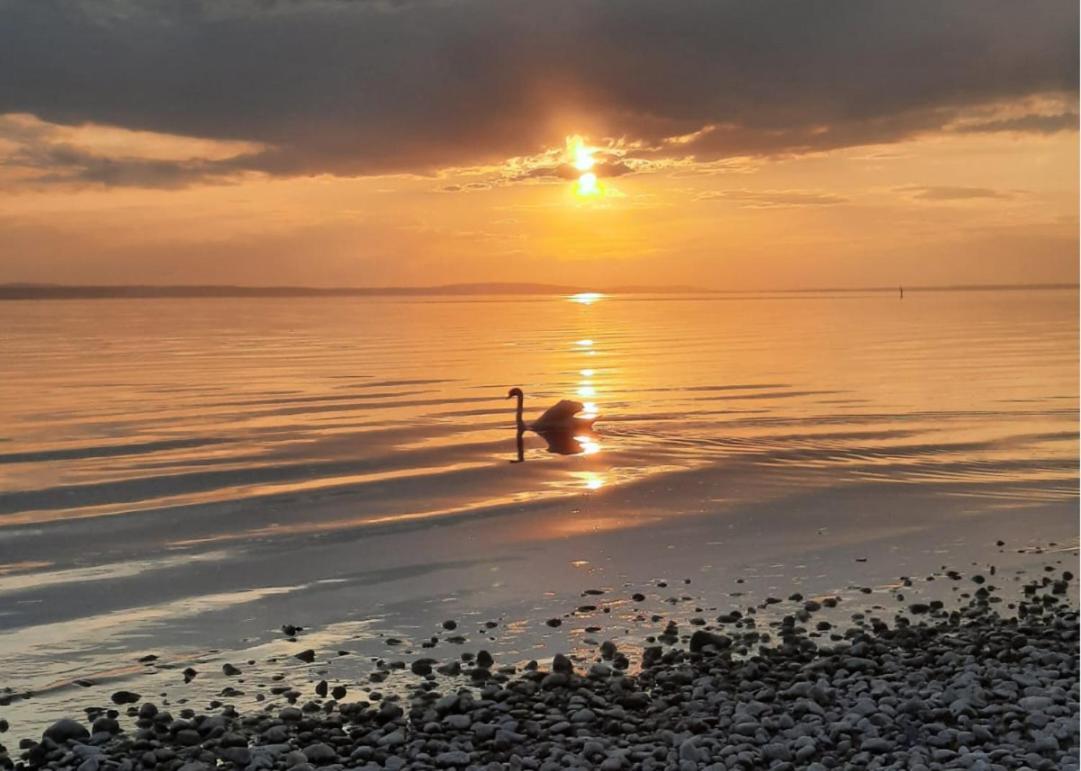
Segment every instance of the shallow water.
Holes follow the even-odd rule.
[[[150,651],[178,661],[218,649],[262,656],[281,622],[303,623],[340,644],[392,631],[423,636],[448,613],[485,615],[522,625],[594,582],[608,587],[685,572],[704,593],[741,576],[759,580],[761,591],[796,583],[831,591],[858,579],[873,582],[1003,534],[1026,542],[1077,537],[1078,295],[1073,290],[861,294],[712,297],[28,301],[0,303],[0,657],[17,677],[12,687],[62,695],[37,698],[28,722],[79,702],[61,687],[91,671],[103,683],[143,673],[133,659]],[[503,398],[511,385],[525,389],[527,417],[568,396],[600,412],[596,433],[575,456],[548,454],[540,437],[527,437],[525,463],[514,464],[513,407]],[[543,648],[542,631],[510,653]],[[854,553],[879,555],[869,563],[853,563]]]

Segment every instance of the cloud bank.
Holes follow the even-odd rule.
[[[165,186],[253,171],[272,175],[434,173],[446,168],[495,163],[561,146],[566,133],[618,139],[627,150],[610,169],[616,174],[675,157],[707,162],[738,156],[789,154],[893,141],[933,131],[1050,132],[1077,128],[1078,6],[1073,0],[825,0],[685,1],[363,0],[83,0],[0,0],[0,115],[20,112],[59,125],[93,124],[256,145],[261,149],[222,158],[149,159],[46,146],[24,138],[17,156],[48,180]],[[1017,104],[1044,104],[1035,112],[1018,111]]]

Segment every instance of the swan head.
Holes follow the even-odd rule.
[[[513,397],[523,398],[524,396],[522,389],[517,387],[509,389],[506,399],[515,398]]]

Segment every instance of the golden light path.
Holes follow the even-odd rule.
[[[581,378],[577,385],[577,395],[586,398],[596,398],[597,390],[593,379],[597,371],[591,367],[578,369],[578,373]],[[607,480],[604,472],[575,472],[585,490],[596,491],[605,486]],[[598,437],[591,433],[573,437],[580,446],[583,455],[594,455],[600,452],[602,447]],[[574,149],[574,167],[580,170],[591,168],[593,162],[588,149],[579,143]],[[604,297],[600,292],[584,292],[566,297],[571,301],[585,306],[582,313],[589,313],[588,307]],[[594,339],[584,338],[575,341],[576,354],[595,356]],[[593,401],[583,402],[582,418],[596,418],[599,414],[597,403]],[[571,146],[568,140],[568,151]]]

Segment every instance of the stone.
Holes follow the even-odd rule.
[[[55,722],[43,732],[43,737],[51,740],[59,744],[73,740],[81,740],[89,738],[90,734],[87,728],[83,724],[71,719],[65,718]]]
[[[729,648],[732,643],[731,637],[710,632],[700,629],[694,632],[690,638],[689,647],[690,651],[694,653],[701,652],[705,647],[710,646],[719,651]]]
[[[321,742],[317,742],[307,746],[303,749],[303,753],[307,761],[315,765],[323,765],[335,762],[338,758],[338,754],[333,748],[326,744]]]

